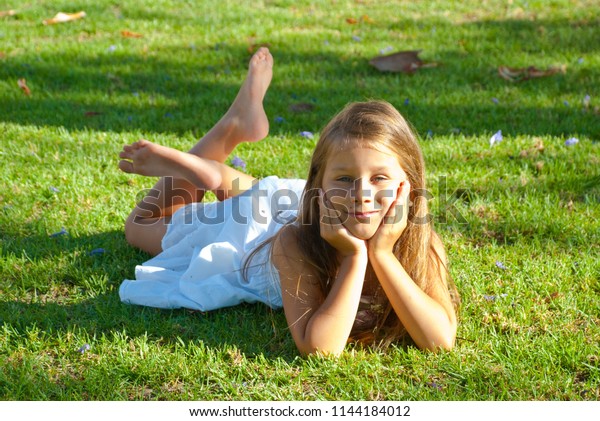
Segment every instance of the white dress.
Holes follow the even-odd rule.
[[[119,289],[120,299],[126,303],[162,308],[185,308],[207,311],[239,304],[261,302],[273,308],[282,308],[281,289],[277,272],[269,260],[270,247],[264,247],[250,262],[247,279],[243,277],[242,269],[247,256],[259,245],[272,236],[286,223],[296,217],[305,181],[294,179],[280,179],[276,177],[268,177],[261,180],[245,193],[222,202],[198,203],[187,205],[176,211],[162,241],[162,252],[135,269],[135,280],[124,280]]]

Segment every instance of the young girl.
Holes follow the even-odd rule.
[[[262,103],[272,77],[273,58],[266,48],[262,48],[251,58],[247,77],[228,112],[187,154],[143,140],[123,147],[119,168],[128,173],[162,177],[126,220],[125,231],[129,243],[156,256],[136,268],[136,281],[124,281],[119,291],[123,302],[166,308],[183,307],[205,311],[246,302],[262,302],[274,308],[283,307],[293,339],[301,353],[340,354],[350,339],[371,343],[389,343],[408,334],[418,347],[432,350],[453,348],[457,324],[455,310],[459,298],[448,275],[443,244],[431,226],[425,193],[424,161],[415,137],[403,117],[388,103],[378,101],[350,104],[323,129],[312,158],[307,180],[285,180],[270,176],[260,181],[223,164],[238,143],[258,141],[268,134],[268,121]],[[219,202],[200,203],[207,190],[215,191]]]

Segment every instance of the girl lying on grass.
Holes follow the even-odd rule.
[[[292,336],[301,354],[340,354],[350,339],[370,343],[388,343],[408,335],[420,349],[450,349],[454,346],[457,324],[455,310],[458,297],[447,273],[445,249],[430,223],[426,199],[418,194],[425,191],[424,163],[419,145],[404,118],[389,103],[377,101],[350,104],[324,128],[314,152],[306,181],[268,177],[259,181],[224,164],[237,144],[262,140],[268,133],[269,123],[262,102],[272,77],[273,57],[265,47],[252,56],[247,77],[226,115],[187,153],[142,140],[123,147],[119,167],[123,172],[162,177],[147,196],[135,207],[126,221],[125,234],[129,243],[155,256],[136,269],[136,281],[125,280],[119,289],[123,302],[165,308],[183,307],[206,311],[247,302],[262,302],[273,308],[283,307]],[[217,194],[218,202],[200,203],[209,189]]]

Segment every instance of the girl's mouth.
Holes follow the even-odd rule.
[[[374,216],[379,212],[377,211],[353,211],[355,212],[350,211],[349,213],[348,211],[348,216],[354,218],[358,220],[365,220],[370,218]]]

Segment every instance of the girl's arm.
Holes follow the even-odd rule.
[[[433,283],[430,294],[425,293],[412,279],[393,253],[393,246],[402,233],[406,226],[408,213],[410,185],[407,180],[399,186],[396,202],[391,206],[384,222],[373,237],[368,242],[369,260],[386,295],[399,319],[418,347],[433,350],[440,348],[451,349],[454,344],[457,326],[456,318],[447,287],[445,270],[441,267],[431,275],[437,278],[428,280]],[[440,258],[445,262],[445,255],[443,245],[435,233],[431,239],[434,248]]]
[[[455,341],[457,325],[455,314],[448,291],[446,287],[445,271],[439,268],[440,279],[431,280],[434,284],[430,296],[417,286],[392,252],[371,252],[369,255],[372,266],[392,306],[398,317],[415,343],[419,348],[434,350],[441,348],[451,349]],[[440,244],[434,246],[441,258],[444,254]]]
[[[361,294],[368,258],[366,251],[360,254],[343,258],[336,278],[328,295],[324,296],[318,277],[310,266],[304,263],[304,259],[299,250],[291,227],[287,227],[274,244],[273,262],[279,273],[282,292],[283,306],[290,331],[298,349],[304,355],[316,353],[339,355],[345,347],[355,319]]]

